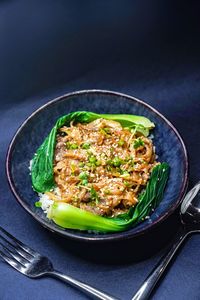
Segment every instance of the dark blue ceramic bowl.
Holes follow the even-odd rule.
[[[97,90],[90,90],[71,93],[60,97],[48,103],[37,110],[21,125],[14,137],[9,147],[6,164],[8,180],[11,188],[17,200],[23,207],[28,212],[40,223],[45,227],[54,232],[66,237],[78,240],[97,241],[107,241],[120,240],[134,237],[141,234],[147,233],[150,229],[158,224],[168,217],[177,207],[185,193],[187,183],[188,163],[185,145],[177,131],[167,119],[154,109],[145,103],[130,96],[114,92]],[[73,230],[63,229],[47,219],[41,209],[37,209],[34,204],[37,199],[37,195],[32,189],[29,167],[29,163],[38,147],[43,141],[59,117],[70,112],[79,110],[83,110],[101,113],[114,113],[144,115],[156,124],[154,131],[154,143],[156,147],[156,151],[159,157],[159,161],[168,163],[171,169],[170,176],[162,201],[148,220],[146,220],[135,227],[124,232],[108,234],[95,234]]]

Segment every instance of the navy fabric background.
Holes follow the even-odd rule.
[[[126,93],[142,99],[153,106],[166,116],[177,128],[181,134],[188,150],[190,166],[190,187],[200,179],[200,165],[198,159],[200,151],[200,86],[199,3],[195,1],[122,1],[89,1],[5,0],[0,2],[0,95],[1,107],[0,130],[0,155],[2,168],[0,175],[0,224],[24,242],[51,258],[56,268],[64,272],[125,300],[130,298],[164,252],[171,237],[177,230],[177,214],[172,222],[157,230],[157,237],[145,244],[146,255],[134,259],[135,254],[133,250],[133,260],[128,262],[118,252],[112,254],[118,256],[117,262],[113,263],[100,261],[101,252],[95,249],[96,261],[86,255],[87,247],[77,248],[71,241],[57,238],[39,225],[17,204],[8,186],[4,169],[6,153],[10,141],[16,130],[28,115],[41,105],[55,97],[71,91],[91,88],[108,89]],[[196,235],[189,239],[153,295],[151,299],[200,299],[200,237]],[[18,273],[0,261],[0,299],[7,300],[46,299],[50,300],[61,299],[88,299],[86,296],[58,281],[50,279],[31,280]],[[141,247],[141,253],[145,252]]]

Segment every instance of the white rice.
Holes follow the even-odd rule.
[[[39,198],[40,196],[39,202],[41,203],[41,207],[44,212],[47,213],[48,213],[48,211],[51,206],[54,202],[53,200],[49,198],[49,196],[45,194],[39,193]]]
[[[33,161],[33,160],[34,159],[30,160],[29,165],[29,167],[28,167],[30,171],[29,175],[30,174],[31,176],[31,172]]]

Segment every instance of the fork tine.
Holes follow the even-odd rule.
[[[22,265],[24,266],[25,265],[30,262],[28,261],[21,256],[15,253],[10,249],[4,245],[0,242],[1,247],[2,246],[6,253],[4,254],[8,253],[10,255],[17,261]]]
[[[3,236],[0,233],[0,239],[4,241],[13,249],[24,258],[28,261],[30,261],[32,257],[32,255],[28,253],[21,248],[16,244],[17,245],[14,245],[8,240]]]
[[[7,236],[21,248],[25,251],[32,255],[33,256],[38,255],[38,253],[26,245],[24,244],[13,236],[8,232],[0,226],[0,231],[1,231]]]
[[[13,258],[11,258],[4,253],[0,250],[0,257],[10,265],[17,270],[21,272],[24,272],[26,268],[24,267],[18,262]]]

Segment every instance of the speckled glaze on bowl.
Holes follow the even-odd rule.
[[[20,127],[13,138],[9,147],[7,156],[6,165],[7,176],[11,189],[17,200],[27,212],[28,212],[40,223],[51,231],[55,232],[63,236],[77,240],[101,242],[128,239],[145,233],[168,217],[176,209],[184,195],[187,186],[188,166],[187,152],[184,144],[178,132],[167,119],[154,109],[145,103],[133,97],[123,94],[109,91],[97,90],[85,90],[64,95],[46,104],[34,112]],[[144,115],[156,124],[154,131],[154,143],[156,147],[156,152],[159,157],[159,161],[164,161],[169,163],[171,169],[170,173],[170,177],[165,191],[163,200],[149,218],[135,227],[123,232],[108,234],[95,234],[73,230],[63,229],[47,219],[42,210],[35,207],[34,203],[37,199],[37,195],[32,189],[29,167],[29,163],[38,147],[43,141],[56,121],[59,117],[70,112],[79,110],[83,110],[101,113],[114,113]]]

